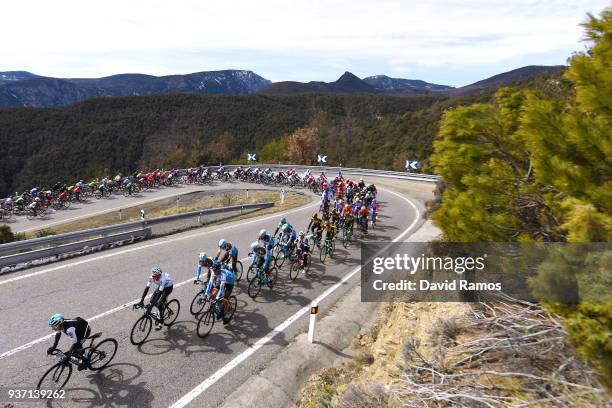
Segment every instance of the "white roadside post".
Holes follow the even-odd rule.
[[[284,204],[285,194],[285,190],[283,189],[281,189],[280,196],[280,202],[282,206]]]
[[[311,344],[312,343],[314,342],[315,332],[316,320],[316,316],[318,312],[318,305],[312,304],[310,310],[310,318],[308,334],[308,340]]]
[[[248,201],[249,197],[249,190],[247,187],[246,192],[246,198]]]
[[[119,221],[122,221],[122,209],[119,209]]]
[[[177,197],[176,203],[177,213],[179,212],[180,201],[180,197],[181,196]]]
[[[145,213],[144,209],[141,209],[140,211],[140,215],[141,215],[140,219],[143,220],[145,219]]]

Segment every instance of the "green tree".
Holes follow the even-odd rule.
[[[587,39],[593,43],[590,49],[573,57],[565,76],[574,85],[574,93],[546,94],[540,91],[515,91],[503,88],[496,92],[495,104],[479,104],[447,110],[443,117],[431,160],[445,183],[441,202],[432,215],[448,239],[455,241],[533,241],[611,242],[612,234],[612,9],[606,9],[599,18],[590,15],[585,25]],[[606,385],[612,387],[612,305],[608,297],[590,296],[610,292],[610,258],[608,250],[592,268],[585,261],[591,258],[558,253],[542,263],[533,289],[548,309],[564,316],[570,339],[581,353],[599,370]],[[584,261],[580,268],[571,265],[577,258]],[[560,301],[569,297],[554,294],[570,294],[570,304]]]

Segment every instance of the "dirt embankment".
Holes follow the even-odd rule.
[[[310,378],[301,393],[298,408],[339,407],[343,408],[374,407],[496,407],[517,406],[558,407],[609,407],[610,397],[602,388],[592,370],[578,358],[565,341],[566,333],[558,320],[535,305],[501,300],[495,304],[443,303],[388,303],[381,306],[376,323],[373,328],[354,339],[353,346],[356,356],[352,361],[327,368]]]

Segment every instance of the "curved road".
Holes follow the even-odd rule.
[[[91,198],[83,203],[72,203],[68,209],[55,210],[51,208],[44,218],[27,219],[25,215],[14,216],[9,220],[1,220],[0,224],[6,224],[10,226],[13,232],[23,232],[45,228],[70,221],[91,216],[139,205],[196,191],[208,191],[234,189],[243,189],[247,188],[251,190],[274,188],[270,186],[257,184],[250,184],[238,182],[224,183],[216,182],[212,185],[192,184],[183,184],[147,190],[130,197],[125,197],[120,194],[114,194],[109,198],[101,199]]]
[[[272,292],[266,287],[255,301],[247,297],[245,277],[235,290],[238,300],[238,309],[230,325],[216,324],[208,338],[202,340],[195,335],[196,321],[189,313],[189,305],[198,287],[192,285],[197,256],[200,251],[213,252],[219,239],[223,237],[235,243],[240,250],[239,257],[243,259],[261,227],[273,232],[281,213],[221,225],[208,227],[6,275],[0,278],[0,382],[4,387],[25,388],[35,387],[39,377],[57,360],[44,354],[51,343],[51,333],[46,321],[52,313],[63,311],[69,317],[80,316],[90,320],[93,332],[102,331],[104,337],[115,337],[119,342],[119,349],[112,364],[100,373],[74,371],[67,385],[67,400],[46,402],[46,406],[87,407],[110,406],[165,407],[179,402],[178,406],[218,406],[229,393],[262,367],[297,334],[305,329],[308,319],[299,311],[324,292],[328,295],[318,304],[323,312],[359,281],[360,246],[354,244],[346,250],[339,244],[333,259],[322,266],[315,256],[309,279],[301,275],[295,282],[289,281],[287,265],[279,271],[279,284]],[[142,311],[131,311],[131,303],[139,299],[153,264],[174,276],[175,287],[171,297],[181,301],[181,311],[177,321],[171,328],[152,332],[147,342],[140,347],[131,346],[128,334]],[[419,211],[413,202],[388,189],[380,189],[379,200],[382,205],[379,226],[369,235],[372,240],[406,239],[419,223]],[[297,229],[304,229],[317,203],[285,212],[288,219]],[[59,347],[65,349],[67,343],[64,335]],[[27,406],[43,406],[43,403],[31,403]],[[328,292],[336,284],[337,290]]]

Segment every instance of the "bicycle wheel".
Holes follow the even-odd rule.
[[[204,292],[200,290],[194,297],[191,303],[190,309],[190,313],[195,316],[199,315],[203,310],[205,307],[207,303],[207,298]]]
[[[284,263],[286,258],[285,255],[285,251],[281,249],[278,253],[275,260],[275,264],[277,268],[281,268],[282,267]]]
[[[328,247],[327,244],[325,244],[321,247],[320,256],[320,261],[324,264],[327,256],[327,251]]]
[[[250,265],[247,272],[247,281],[250,282],[251,282],[256,275],[256,266],[254,265]]]
[[[243,271],[243,266],[241,262],[242,261],[237,261],[234,273],[236,278],[236,281],[239,282],[242,277]]]
[[[171,326],[176,320],[179,314],[180,310],[180,302],[176,299],[174,299],[168,302],[167,302],[164,309],[163,324],[167,326]]]
[[[269,279],[268,286],[272,289],[278,279],[278,271],[276,267],[272,267],[269,271]]]
[[[290,267],[289,276],[291,280],[295,280],[299,274],[300,266],[298,261],[297,260],[293,262],[292,262]]]
[[[348,247],[350,244],[349,234],[345,231],[343,234],[342,240],[342,244],[344,248],[348,248]]]
[[[63,388],[68,381],[72,373],[73,369],[71,363],[65,363],[59,362],[54,365],[45,372],[39,381],[37,385],[37,390],[58,390]]]
[[[311,261],[311,256],[308,252],[306,255],[305,253],[304,265],[303,263],[304,272],[307,273],[309,272]]]
[[[215,319],[214,312],[210,306],[207,311],[201,315],[198,321],[196,332],[199,338],[203,338],[207,337],[210,333],[214,325]]]
[[[112,338],[108,338],[94,346],[89,355],[89,369],[98,371],[104,368],[111,362],[115,355],[117,350],[118,344],[116,340]]]
[[[257,297],[261,290],[262,284],[261,279],[259,276],[255,276],[250,282],[247,291],[248,295],[253,299]]]
[[[229,304],[229,309],[227,313],[225,315],[225,322],[229,322],[232,319],[237,307],[237,300],[236,296],[232,295],[228,298]]]
[[[139,345],[145,342],[149,335],[151,331],[153,323],[152,321],[152,317],[147,314],[145,314],[139,318],[134,325],[131,331],[130,340],[133,345]]]

